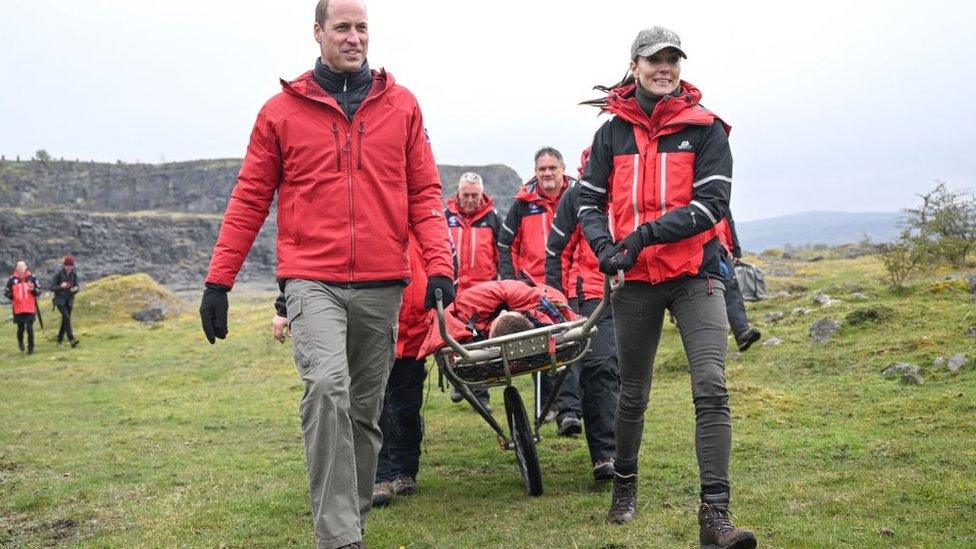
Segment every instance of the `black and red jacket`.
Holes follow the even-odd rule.
[[[520,188],[503,224],[498,241],[499,259],[499,273],[502,279],[511,279],[520,278],[524,273],[536,283],[542,283],[545,279],[545,248],[551,226],[560,197],[573,179],[564,175],[564,182],[558,194],[552,197],[546,197],[537,191],[537,178],[533,178]]]
[[[34,314],[37,308],[36,299],[41,293],[41,289],[35,276],[28,270],[22,275],[15,271],[9,278],[5,287],[5,293],[12,302],[13,314]]]
[[[566,293],[570,298],[579,297],[582,290],[582,300],[603,298],[604,275],[600,272],[597,258],[583,237],[577,216],[579,207],[578,200],[580,185],[577,183],[568,188],[560,200],[546,247],[546,284]]]
[[[471,215],[464,214],[459,207],[457,196],[449,200],[445,212],[448,229],[453,244],[458,273],[457,289],[459,293],[479,282],[497,279],[499,258],[497,245],[501,222],[491,197],[485,192],[479,210]]]
[[[426,274],[453,277],[454,270],[442,207],[440,179],[416,99],[409,91],[395,83],[391,74],[374,70],[371,89],[350,121],[338,104],[314,79],[311,70],[291,82],[282,82],[283,91],[269,100],[259,112],[241,169],[227,207],[205,281],[231,287],[277,193],[277,278],[300,278],[339,284],[405,281],[412,276],[408,256],[408,228],[413,230],[421,246]]]
[[[682,81],[679,95],[662,97],[648,117],[634,98],[635,84],[611,90],[606,111],[615,115],[598,130],[594,138],[588,165],[580,184],[578,215],[585,235],[592,248],[597,251],[609,242],[622,239],[646,222],[657,243],[644,249],[625,279],[655,284],[685,276],[721,277],[720,267],[721,247],[715,225],[728,215],[732,176],[732,158],[727,137],[729,128],[715,115],[699,104],[701,93],[692,84]]]
[[[719,233],[719,237],[723,246],[731,257],[737,259],[741,259],[742,253],[731,212],[727,217],[719,222],[716,227]]]

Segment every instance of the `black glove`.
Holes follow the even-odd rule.
[[[616,264],[611,261],[618,252],[618,246],[614,245],[609,238],[606,238],[595,245],[591,246],[594,250],[595,254],[598,258],[599,270],[603,273],[609,275],[617,274],[617,269]]]
[[[286,297],[284,292],[282,291],[276,299],[274,305],[277,316],[287,317],[287,302]]]
[[[625,272],[633,268],[641,251],[646,247],[657,241],[650,226],[645,223],[640,226],[615,245],[616,252],[608,261],[608,266],[613,265],[617,269],[621,269]]]
[[[228,332],[227,322],[228,308],[228,302],[227,293],[231,288],[216,284],[207,283],[203,295],[200,308],[200,314],[205,335],[211,344],[215,344],[215,338],[224,339]]]
[[[450,278],[442,276],[433,276],[428,279],[425,302],[426,309],[432,309],[436,307],[435,290],[438,289],[442,290],[442,301],[445,308],[452,303],[455,297],[455,291],[453,282]]]

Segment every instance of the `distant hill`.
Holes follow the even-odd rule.
[[[798,246],[818,244],[836,245],[859,242],[867,235],[875,242],[893,241],[900,233],[898,225],[900,213],[878,213],[823,211],[809,211],[759,220],[735,223],[742,249],[754,252],[791,245]]]

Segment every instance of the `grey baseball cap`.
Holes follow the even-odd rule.
[[[635,59],[639,56],[649,57],[666,48],[673,48],[677,50],[682,57],[687,58],[687,56],[680,46],[681,42],[678,33],[657,25],[649,29],[640,30],[631,47],[631,60]]]

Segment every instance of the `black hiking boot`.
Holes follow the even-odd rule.
[[[593,466],[593,476],[595,481],[602,481],[611,480],[615,476],[614,459],[612,458],[603,458],[596,461]]]
[[[583,430],[583,423],[579,418],[568,415],[558,420],[558,436],[571,437],[581,434]]]
[[[758,544],[755,535],[750,531],[734,527],[730,520],[729,503],[729,493],[718,494],[706,494],[702,496],[702,501],[698,516],[700,527],[700,539],[701,549],[753,549]]]
[[[753,328],[749,328],[741,337],[736,337],[737,347],[740,352],[744,352],[747,350],[756,342],[761,338],[761,332]]]
[[[74,339],[70,341],[70,346],[73,348],[77,347],[79,345],[80,341],[78,339]]]
[[[22,341],[18,341],[18,345],[20,352],[24,352],[25,351],[25,347],[23,342]]]
[[[637,498],[637,474],[622,476],[614,473],[613,482],[613,490],[611,504],[607,517],[607,521],[613,524],[625,524],[634,520],[636,516]]]

